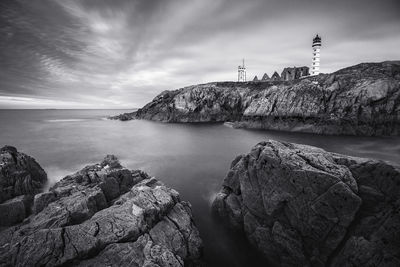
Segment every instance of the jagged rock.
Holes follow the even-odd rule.
[[[72,175],[67,176],[53,186],[48,192],[35,196],[35,213],[26,219],[22,224],[3,230],[0,234],[0,266],[59,266],[63,265],[94,266],[121,266],[125,265],[142,266],[172,266],[195,265],[200,263],[202,243],[192,217],[190,205],[180,200],[178,193],[140,170],[129,170],[121,166],[116,157],[108,156],[99,164],[91,165]]]
[[[45,192],[38,194],[34,196],[34,201],[32,209],[33,213],[36,214],[43,210],[48,204],[56,200],[57,196],[53,191],[49,191],[51,192]]]
[[[14,197],[22,195],[34,195],[42,190],[47,181],[47,176],[45,172],[37,162],[31,157],[23,153],[18,152],[17,149],[11,146],[5,146],[0,149],[0,203],[1,203]]]
[[[24,220],[30,213],[30,208],[33,200],[32,196],[27,195],[23,195],[8,200],[0,204],[0,226],[11,226],[16,224]]]
[[[400,135],[400,62],[383,62],[381,63],[365,63],[340,70],[330,74],[324,74],[293,81],[273,81],[274,79],[260,83],[247,82],[217,82],[186,87],[175,91],[165,91],[159,95],[137,112],[123,114],[113,118],[122,120],[137,119],[144,119],[168,122],[235,122],[235,127],[255,128],[320,133],[325,134],[370,135]]]
[[[109,119],[114,120],[126,121],[131,120],[135,118],[135,115],[134,115],[136,112],[132,113],[125,113],[118,115],[114,116],[110,116]]]
[[[24,218],[30,214],[30,210],[32,203],[33,196],[42,190],[47,181],[47,176],[45,172],[37,162],[31,157],[17,151],[17,149],[11,146],[5,146],[0,149],[0,226],[9,226],[21,222]]]
[[[213,204],[213,210],[228,222],[229,226],[244,232],[252,244],[272,262],[281,266],[398,266],[400,251],[400,169],[384,162],[351,157],[327,152],[315,147],[274,141],[260,142],[248,154],[237,157],[234,161]]]

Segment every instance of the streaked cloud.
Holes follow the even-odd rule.
[[[40,1],[22,0],[1,0],[0,5],[0,76],[0,108],[40,107],[47,108],[125,108],[140,107],[161,91],[198,83],[221,80],[235,80],[237,66],[244,56],[248,69],[248,77],[281,70],[287,66],[309,65],[311,57],[310,41],[316,32],[323,36],[322,59],[322,72],[329,72],[360,62],[400,59],[400,2],[391,0],[375,1],[351,0],[327,1],[305,0],[298,1],[258,0],[245,1],[233,0],[113,0],[44,0]]]

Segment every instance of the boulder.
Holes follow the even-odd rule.
[[[23,153],[17,151],[16,147],[9,146],[5,146],[0,149],[0,203],[1,203],[14,197],[22,195],[34,195],[37,193],[41,192],[47,181],[47,176],[45,172],[37,162],[31,157]]]
[[[225,219],[230,227],[244,232],[250,242],[270,261],[279,266],[398,266],[400,251],[400,169],[385,162],[346,156],[327,152],[315,147],[269,140],[256,145],[248,154],[237,157],[234,161],[213,204],[215,213]]]
[[[37,162],[31,157],[23,153],[17,151],[17,149],[11,146],[5,146],[0,149],[0,226],[9,226],[20,222],[31,213],[31,208],[33,201],[33,196],[42,191],[47,182],[47,176],[45,172]]]
[[[0,234],[0,266],[64,266],[68,265],[87,266],[171,266],[196,265],[200,264],[202,242],[193,220],[190,204],[180,200],[179,193],[139,170],[129,170],[121,166],[116,157],[108,156],[101,163],[88,166],[74,174],[65,177],[44,193],[35,196],[34,213],[21,224],[3,230]]]

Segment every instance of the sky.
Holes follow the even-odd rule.
[[[252,79],[256,74],[260,79],[265,72],[271,76],[275,69],[279,74],[285,66],[311,66],[311,40],[317,32],[322,38],[321,59],[321,72],[326,73],[363,62],[376,62],[400,59],[400,0],[290,0],[83,0],[0,0],[0,108],[135,108],[143,106],[161,92],[195,84],[216,81],[233,81],[237,79],[237,67],[244,57],[247,70],[247,78]]]

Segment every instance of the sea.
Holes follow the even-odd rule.
[[[235,129],[221,123],[173,124],[140,120],[126,121],[107,120],[107,117],[130,111],[131,110],[0,110],[0,146],[9,145],[15,146],[18,150],[35,158],[48,174],[50,186],[67,175],[75,172],[87,165],[100,162],[107,154],[115,154],[123,165],[131,169],[141,169],[178,191],[182,199],[191,203],[195,221],[204,244],[204,259],[207,266],[269,266],[249,244],[242,234],[233,232],[225,227],[218,218],[211,215],[211,203],[219,189],[232,161],[237,155],[249,152],[252,147],[261,141],[271,139],[318,146],[328,151],[355,156],[372,158],[387,161],[399,166],[400,160],[400,137],[373,137],[335,136],[260,130]]]

